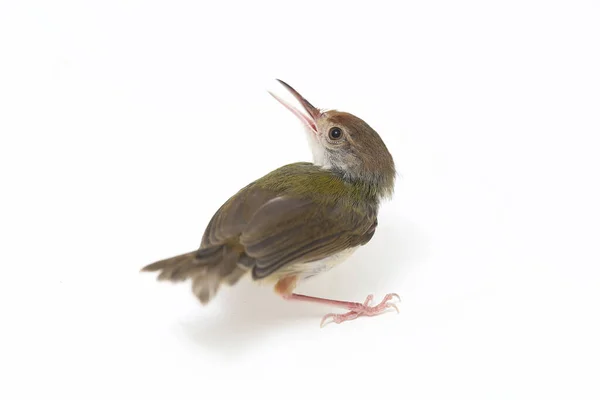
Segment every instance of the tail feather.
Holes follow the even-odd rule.
[[[216,294],[222,282],[233,286],[249,269],[238,263],[239,254],[228,250],[224,246],[220,246],[187,253],[153,263],[143,268],[142,272],[160,272],[157,279],[163,281],[181,282],[191,279],[193,292],[202,304],[207,304]]]
[[[156,262],[147,266],[142,269],[143,272],[154,272],[161,271],[157,278],[160,281],[166,280],[177,281],[183,281],[187,279],[189,270],[194,267],[197,263],[195,255],[195,252],[191,252]]]

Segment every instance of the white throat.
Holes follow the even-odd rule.
[[[313,163],[316,165],[329,170],[332,166],[331,162],[325,149],[319,142],[317,138],[313,132],[308,128],[306,133],[308,142],[310,147],[313,158]]]

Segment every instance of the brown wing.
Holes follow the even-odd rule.
[[[342,250],[364,244],[370,240],[373,235],[376,224],[375,212],[368,213],[356,212],[342,202],[327,204],[319,203],[306,199],[298,199],[291,197],[279,197],[270,201],[257,212],[241,235],[240,242],[244,247],[247,255],[256,260],[253,272],[253,278],[260,279],[287,265],[318,260],[328,257]]]
[[[257,186],[253,183],[244,188],[222,205],[213,216],[206,228],[201,243],[201,248],[208,248],[225,244],[235,242],[258,210],[271,200],[277,197],[277,193],[273,191],[263,189]]]
[[[307,198],[300,198],[288,195],[280,196],[275,192],[251,185],[241,191],[221,207],[209,223],[203,238],[202,247],[207,248],[226,244],[232,247],[238,247],[242,253],[239,260],[249,267],[253,267],[253,277],[257,279],[264,278],[280,268],[299,262],[306,262],[325,258],[347,248],[365,244],[373,236],[376,224],[376,211],[354,207],[350,207],[343,201],[323,203]]]

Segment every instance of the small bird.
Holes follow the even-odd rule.
[[[393,158],[378,133],[360,118],[346,112],[317,109],[287,83],[278,80],[298,101],[307,114],[290,105],[274,94],[270,94],[300,119],[305,126],[314,163],[298,162],[283,166],[254,181],[229,198],[216,212],[206,227],[198,250],[153,263],[141,269],[150,272],[160,271],[157,280],[177,282],[191,280],[193,292],[202,304],[206,304],[213,299],[222,284],[233,286],[246,274],[251,274],[252,279],[274,285],[274,291],[285,299],[326,304],[346,309],[346,313],[324,315],[321,326],[328,322],[341,323],[362,316],[373,316],[398,307],[390,301],[399,297],[396,293],[387,294],[379,304],[371,305],[373,296],[369,295],[363,303],[333,300],[294,293],[297,283],[328,270],[346,260],[357,248],[366,244],[372,239],[378,224],[378,211],[381,200],[392,197],[396,174]]]

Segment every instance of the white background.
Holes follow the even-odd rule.
[[[1,259],[0,300],[0,397],[4,399],[196,399],[259,396],[263,398],[319,398],[470,399],[599,398],[600,288],[598,162],[600,126],[600,6],[594,1],[402,2],[331,2],[303,0],[289,5],[282,2],[118,1],[3,1],[0,6]],[[266,92],[285,93],[273,79],[287,80],[316,106],[354,112],[378,130],[394,156],[400,175],[394,200],[382,206],[379,228],[372,242],[340,267],[299,288],[300,293],[357,301],[395,291],[402,295],[401,312],[319,328],[321,315],[337,310],[325,306],[287,303],[270,289],[247,282],[221,292],[215,302],[203,309],[185,284],[169,285],[137,271],[148,263],[197,248],[207,221],[224,200],[252,180],[286,163],[311,160],[301,124]]]

